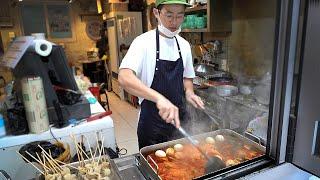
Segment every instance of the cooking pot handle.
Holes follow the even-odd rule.
[[[149,154],[147,157],[147,160],[149,160],[155,165],[156,169],[156,173],[158,174],[158,170],[159,168],[157,164]]]
[[[261,145],[262,145],[261,139],[257,136],[253,135],[252,133],[246,132],[245,131],[245,136],[255,142]]]
[[[11,177],[5,172],[7,171],[1,170],[0,169],[0,174],[2,174],[7,180],[11,180]]]

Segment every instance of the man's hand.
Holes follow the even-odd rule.
[[[180,126],[179,113],[179,109],[167,99],[166,98],[162,96],[156,101],[156,105],[159,110],[159,113],[160,117],[168,123],[173,123],[174,120],[174,124],[178,129]]]
[[[205,109],[204,104],[201,98],[193,93],[194,92],[188,91],[186,93],[186,100],[190,103],[196,108]]]

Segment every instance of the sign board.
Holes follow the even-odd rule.
[[[34,38],[31,36],[20,36],[22,37],[17,37],[10,45],[7,51],[4,55],[2,59],[0,60],[0,64],[1,66],[5,66],[13,69],[18,63],[28,48],[33,42]]]

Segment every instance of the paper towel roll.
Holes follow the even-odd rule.
[[[48,41],[41,39],[35,39],[32,44],[32,45],[29,46],[28,50],[31,51],[35,52],[41,56],[47,56],[51,53],[52,49],[52,43]]]
[[[45,40],[45,33],[32,33],[31,36],[32,36],[36,39],[41,39]]]
[[[25,109],[26,114],[26,118],[28,122],[30,132],[35,133],[40,133],[48,130],[49,128],[49,123],[46,102],[45,95],[42,80],[40,77],[27,77],[22,79],[21,84],[22,82],[22,89],[23,101]]]

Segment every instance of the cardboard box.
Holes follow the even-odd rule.
[[[128,11],[128,3],[111,3],[110,6],[110,11]]]

